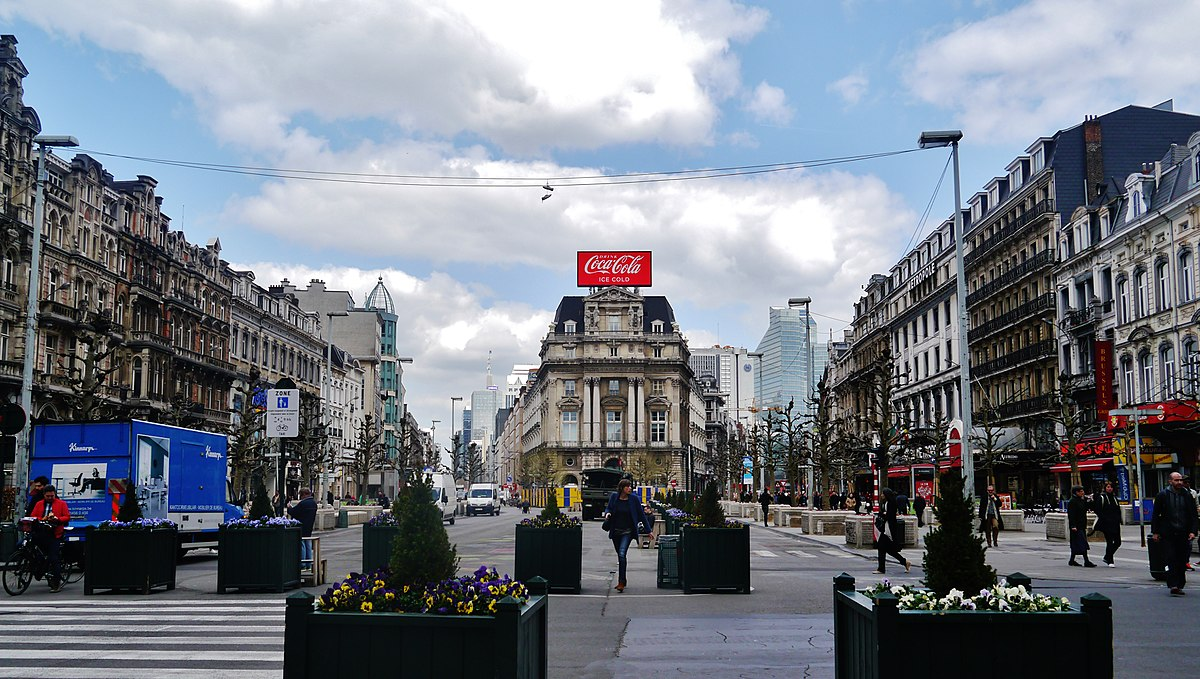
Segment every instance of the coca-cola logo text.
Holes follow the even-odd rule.
[[[651,253],[643,251],[623,252],[578,252],[578,284],[582,287],[605,286],[649,286],[651,281]]]

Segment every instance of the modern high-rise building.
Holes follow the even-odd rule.
[[[786,408],[789,402],[794,400],[796,412],[807,412],[809,398],[820,378],[815,366],[816,352],[809,352],[810,344],[815,343],[819,336],[817,325],[806,309],[801,307],[774,306],[769,308],[769,325],[760,342],[756,352],[761,354],[761,378],[758,382],[758,408],[773,407]],[[828,354],[826,350],[823,354],[826,361]]]
[[[753,409],[757,407],[756,400],[756,387],[759,369],[758,357],[744,347],[716,346],[712,347],[692,349],[689,358],[689,364],[697,380],[710,376],[716,379],[717,394],[723,401],[725,410],[731,418],[747,426],[753,418]]]

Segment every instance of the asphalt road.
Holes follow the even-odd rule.
[[[875,582],[873,552],[850,551],[835,540],[807,538],[785,530],[755,526],[751,532],[752,594],[691,594],[656,587],[657,550],[630,548],[629,586],[624,593],[614,592],[616,557],[597,520],[584,525],[583,590],[580,595],[553,595],[550,602],[550,676],[580,678],[695,676],[745,677],[832,677],[832,577],[846,571],[864,583]],[[282,600],[287,594],[215,594],[216,555],[206,550],[188,557],[179,567],[176,590],[149,595],[101,594],[84,599],[80,583],[53,595],[38,581],[27,594],[0,602],[0,676],[35,676],[31,668],[52,666],[55,677],[106,677],[174,676],[233,677],[278,677],[282,654]],[[1100,592],[1114,601],[1116,676],[1120,677],[1178,676],[1200,647],[1190,627],[1200,612],[1200,587],[1190,597],[1172,598],[1148,574],[1135,529],[1118,555],[1118,568],[1067,568],[1064,545],[1030,534],[1014,538],[1002,536],[1001,547],[988,551],[989,560],[1001,574],[1020,571],[1033,577],[1036,589],[1077,600],[1085,593]],[[461,557],[460,570],[467,573],[482,564],[510,573],[513,563],[513,524],[522,517],[517,510],[505,508],[500,516],[459,517],[447,530]],[[361,527],[319,533],[331,581],[359,568]],[[74,636],[64,641],[60,632],[43,644],[31,639],[31,631],[40,620],[52,628],[71,624]],[[918,583],[920,551],[906,550],[915,567],[910,575],[890,563],[887,576],[894,581]],[[897,668],[896,676],[921,676],[923,667]],[[1006,662],[1001,648],[980,662]],[[931,640],[929,658],[936,657],[936,640]],[[201,625],[203,634],[188,632]],[[317,595],[326,587],[310,588]]]

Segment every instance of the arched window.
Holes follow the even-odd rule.
[[[1129,279],[1122,277],[1117,280],[1117,318],[1118,324],[1124,324],[1130,322],[1131,318],[1130,307],[1130,288]]]
[[[1128,356],[1123,356],[1120,361],[1121,369],[1121,382],[1122,400],[1126,405],[1134,403],[1134,381],[1133,360]]]
[[[1164,259],[1157,262],[1155,266],[1155,279],[1156,307],[1159,312],[1168,309],[1170,305],[1168,266],[1168,262]]]
[[[1147,277],[1145,270],[1140,270],[1135,272],[1134,277],[1134,289],[1135,299],[1134,318],[1142,318],[1148,314],[1149,306],[1149,295]]]
[[[1174,348],[1171,344],[1163,344],[1159,350],[1159,361],[1161,369],[1163,392],[1162,396],[1165,398],[1171,398],[1175,396],[1177,387],[1176,382],[1176,364]]]
[[[1189,250],[1185,250],[1179,254],[1179,302],[1185,303],[1191,300],[1194,294],[1193,283],[1193,271],[1194,265],[1192,252]]]
[[[1138,356],[1138,370],[1139,392],[1140,402],[1146,402],[1152,400],[1153,388],[1153,365],[1150,352],[1146,349]]]
[[[144,398],[145,396],[142,391],[143,381],[142,373],[143,369],[142,358],[135,358],[132,362],[132,396],[135,398]]]
[[[1200,377],[1200,371],[1198,347],[1196,338],[1189,336],[1182,341],[1182,351],[1183,383],[1180,388],[1187,395],[1194,397],[1200,389],[1198,377]]]

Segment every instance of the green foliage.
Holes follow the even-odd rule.
[[[717,486],[715,482],[709,482],[696,505],[695,512],[701,525],[712,528],[725,526],[725,514],[719,502]]]
[[[687,493],[681,493],[682,497],[680,508],[687,513],[693,515],[697,514],[696,507],[695,498],[691,495]]]
[[[547,493],[547,500],[545,506],[540,514],[540,518],[549,521],[562,516],[557,499],[557,495],[551,487]]]
[[[247,518],[255,520],[269,518],[275,515],[264,484],[260,481],[255,488]]]
[[[924,585],[940,596],[946,596],[952,588],[965,592],[975,592],[992,587],[996,582],[996,571],[986,564],[983,541],[974,530],[975,513],[972,501],[964,496],[962,476],[957,472],[942,474],[937,504],[933,510],[939,525],[926,536],[926,551],[923,562],[926,575]]]
[[[127,487],[127,489],[117,516],[117,520],[123,522],[132,522],[144,517],[139,503],[136,497],[136,487],[131,480]]]
[[[662,490],[656,490],[653,499],[657,502],[665,502],[665,496]]]
[[[455,546],[450,545],[442,520],[441,510],[432,501],[432,487],[430,481],[420,476],[400,491],[393,505],[393,511],[396,516],[399,533],[394,540],[390,564],[392,576],[391,586],[398,589],[407,584],[421,584],[453,578],[457,571],[459,560]]]

